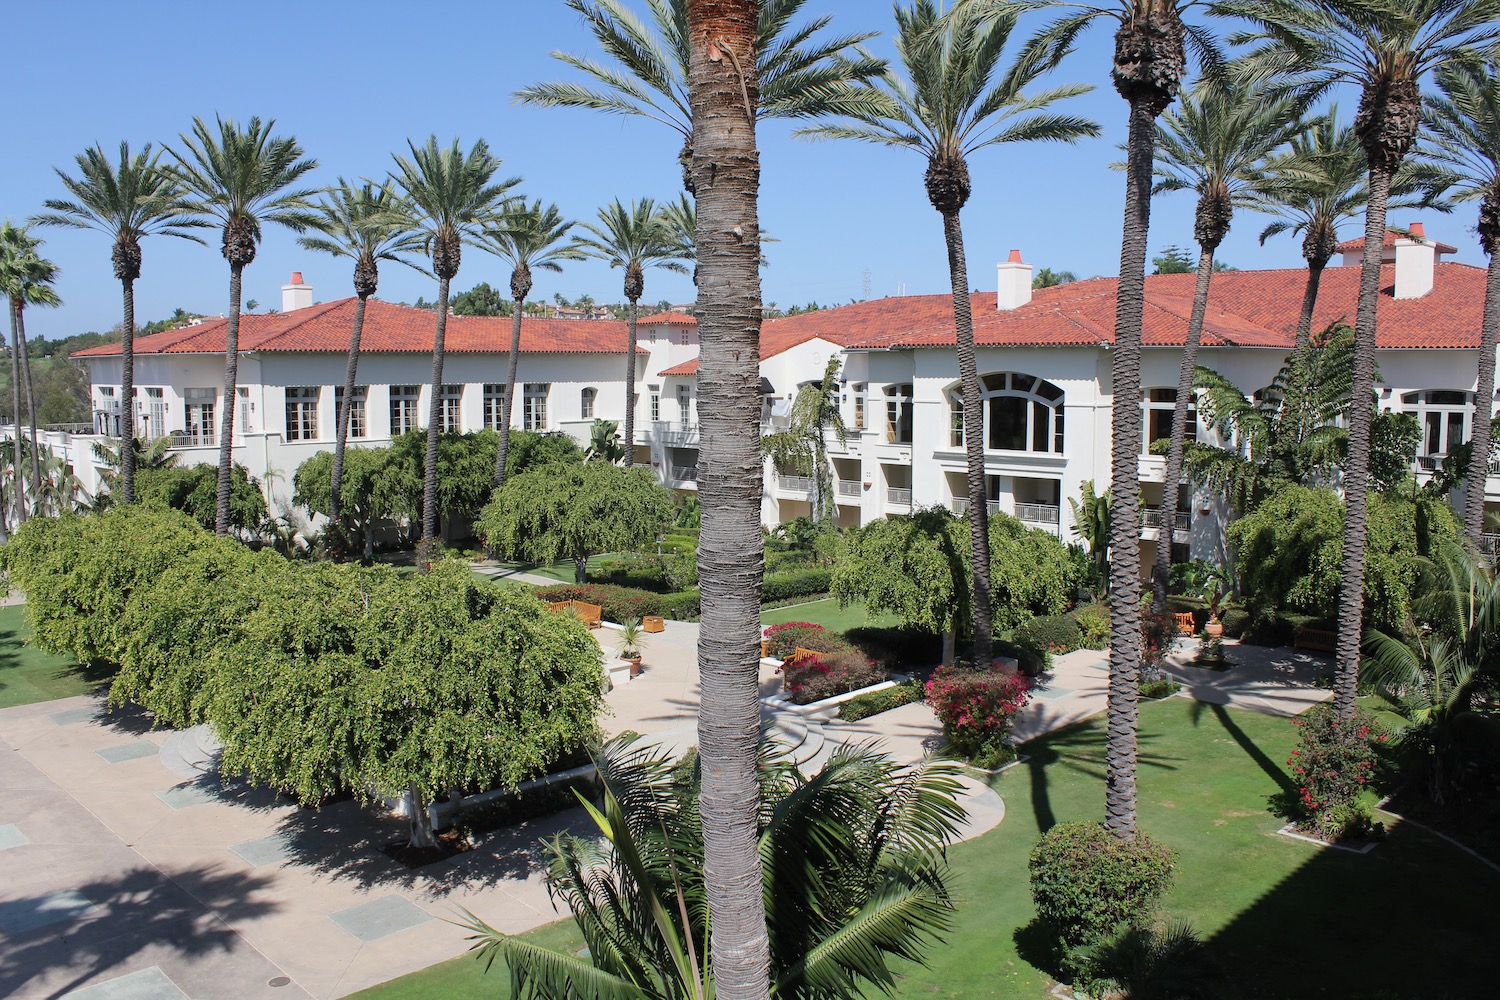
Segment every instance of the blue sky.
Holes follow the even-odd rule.
[[[549,51],[594,55],[593,40],[561,0],[412,3],[330,0],[310,4],[120,3],[20,3],[7,12],[7,65],[18,98],[6,104],[7,155],[0,157],[0,215],[22,220],[64,193],[53,172],[92,143],[173,143],[195,116],[270,117],[320,162],[314,183],[332,183],[337,176],[382,178],[408,138],[486,139],[527,196],[555,202],[572,218],[590,219],[611,198],[675,198],[680,188],[676,133],[644,119],[517,106],[511,94],[528,83],[577,77]],[[860,144],[795,141],[786,122],[762,126],[761,226],[780,241],[769,246],[763,298],[780,305],[847,302],[868,297],[944,292],[948,278],[940,222],[922,192],[923,161],[915,154]],[[970,161],[975,191],[963,215],[972,287],[993,289],[995,263],[1016,247],[1032,263],[1086,276],[1116,274],[1123,178],[1108,167],[1123,137],[1125,105],[1109,85],[1110,31],[1102,21],[1049,82],[1085,82],[1098,89],[1061,106],[1101,122],[1104,137],[1074,146],[990,147]],[[111,274],[108,241],[97,233],[49,230],[44,253],[61,266],[62,309],[28,312],[28,333],[55,338],[119,323],[119,289]],[[211,231],[209,248],[162,238],[148,240],[136,299],[139,322],[160,318],[176,307],[217,315],[227,304],[227,271]],[[300,249],[290,233],[270,231],[245,277],[245,297],[274,308],[290,272],[301,270],[321,302],[351,294],[347,263]],[[1256,239],[1267,220],[1241,212],[1219,258],[1239,267],[1302,267],[1297,241],[1281,236],[1262,249]],[[890,56],[891,6],[868,0],[810,0],[805,12],[833,14],[835,31],[878,30],[873,50]],[[590,262],[538,277],[534,297],[588,293],[599,301],[619,301],[621,273]],[[1154,202],[1150,248],[1192,244],[1192,194],[1178,192]],[[1458,260],[1482,265],[1469,206],[1448,217],[1425,213],[1428,234],[1459,247]],[[435,297],[435,282],[390,264],[383,269],[379,297],[395,302]],[[504,288],[509,274],[497,260],[470,249],[453,287],[459,291],[482,281]],[[648,273],[645,300],[691,301],[690,280],[660,271]],[[1351,110],[1358,99],[1351,91],[1338,99]],[[1395,225],[1418,218],[1399,212]]]

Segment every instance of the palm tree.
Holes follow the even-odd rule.
[[[1219,0],[1210,8],[1251,21],[1259,30],[1237,36],[1234,40],[1260,43],[1245,59],[1252,71],[1268,75],[1293,74],[1289,85],[1312,97],[1340,83],[1352,83],[1362,90],[1354,127],[1367,161],[1369,198],[1366,207],[1364,243],[1356,322],[1355,360],[1349,428],[1349,459],[1344,470],[1346,517],[1343,537],[1334,705],[1338,718],[1349,719],[1355,710],[1362,634],[1368,480],[1371,446],[1377,313],[1386,212],[1394,178],[1416,138],[1422,112],[1420,82],[1423,75],[1472,58],[1475,49],[1493,47],[1500,38],[1500,0],[1404,0],[1399,4],[1373,0]]]
[[[497,489],[504,487],[509,449],[513,395],[517,372],[522,320],[525,301],[533,286],[533,269],[560,272],[563,261],[576,261],[584,258],[569,235],[574,222],[563,219],[555,203],[544,207],[539,200],[528,206],[523,202],[509,206],[493,225],[483,230],[482,247],[511,264],[510,288],[514,305],[512,312],[512,334],[501,414],[497,429],[500,437],[494,483]]]
[[[96,509],[115,505],[117,493],[123,496],[122,477],[126,459],[123,453],[128,449],[134,453],[129,460],[137,473],[176,467],[179,455],[172,451],[173,438],[168,434],[149,441],[130,434],[121,438],[117,443],[110,443],[110,439],[92,444],[92,450],[99,478],[106,491],[96,495],[94,502]]]
[[[442,373],[444,360],[444,341],[451,281],[460,268],[462,243],[477,243],[483,228],[506,206],[509,190],[521,181],[517,178],[492,182],[500,164],[483,139],[477,140],[466,157],[456,138],[448,148],[440,148],[434,134],[419,148],[409,140],[410,158],[396,154],[396,180],[412,208],[417,229],[439,282],[434,343],[431,393],[424,474],[422,518],[422,545],[430,547],[437,533],[437,461],[441,422]]]
[[[39,224],[98,230],[111,238],[114,276],[121,282],[124,308],[121,347],[121,399],[128,410],[121,423],[134,434],[134,284],[141,274],[142,256],[140,240],[148,235],[163,235],[203,242],[192,230],[209,224],[195,215],[184,197],[177,175],[160,163],[160,152],[153,156],[150,142],[133,157],[127,142],[121,142],[118,167],[106,156],[101,146],[93,146],[75,157],[80,176],[76,179],[54,168],[73,200],[50,199],[43,203],[48,211],[33,218]],[[134,503],[135,470],[133,449],[123,449],[124,465],[121,471],[121,502]]]
[[[368,182],[357,188],[340,177],[337,186],[326,193],[316,208],[318,216],[312,224],[317,233],[300,237],[298,243],[305,248],[353,260],[353,284],[357,299],[351,332],[341,406],[337,415],[335,445],[331,475],[328,519],[333,525],[340,525],[342,481],[350,415],[353,406],[362,331],[368,299],[378,290],[378,261],[397,262],[421,271],[403,255],[420,251],[423,239],[413,230],[410,208],[396,195],[390,182],[378,187]]]
[[[826,441],[829,431],[836,437],[841,446],[847,446],[846,431],[839,405],[839,357],[829,357],[822,380],[804,384],[798,391],[791,408],[789,430],[763,436],[762,449],[777,463],[811,470],[813,485],[811,502],[813,520],[832,524],[836,506],[833,495]]]
[[[294,186],[317,165],[292,137],[273,136],[274,119],[263,122],[258,116],[250,118],[243,129],[232,119],[216,118],[216,130],[199,118],[194,119],[192,132],[181,134],[182,152],[167,147],[177,162],[176,172],[187,193],[186,207],[213,218],[222,225],[222,254],[230,266],[229,307],[226,328],[225,385],[222,402],[215,530],[220,535],[229,533],[233,454],[233,430],[237,393],[237,365],[243,271],[255,258],[265,223],[281,224],[300,233],[315,221],[310,201],[313,190]]]
[[[763,553],[760,513],[764,484],[759,439],[760,228],[758,216],[759,163],[756,142],[756,111],[747,94],[768,98],[759,81],[760,62],[773,48],[761,45],[765,14],[791,5],[753,0],[686,0],[684,43],[692,140],[687,172],[696,196],[695,254],[698,271],[699,385],[701,533],[698,552],[702,613],[698,653],[701,692],[697,731],[703,770],[701,801],[705,867],[715,875],[705,885],[711,931],[711,957],[719,1000],[761,1000],[768,995],[770,965],[763,868],[759,852],[759,794],[757,756],[760,717],[758,675]]]
[[[1043,111],[1055,102],[1093,89],[1084,85],[1068,85],[1029,94],[1025,90],[1051,68],[1051,61],[1024,53],[1001,74],[999,62],[1017,21],[1014,11],[987,18],[960,8],[941,18],[933,0],[916,0],[910,8],[896,7],[897,47],[907,80],[888,72],[877,85],[862,86],[863,100],[849,98],[855,124],[825,124],[798,129],[797,135],[813,138],[847,138],[906,149],[920,154],[926,161],[925,185],[928,199],[941,216],[948,259],[958,353],[967,458],[968,515],[974,568],[972,608],[975,662],[989,664],[993,638],[983,422],[982,386],[978,372],[960,213],[972,190],[967,158],[982,148],[1003,143],[1046,141],[1071,142],[1098,134],[1098,126],[1087,120]]]
[[[1194,297],[1180,367],[1175,407],[1168,448],[1161,508],[1165,515],[1152,575],[1155,612],[1164,615],[1171,563],[1173,514],[1177,507],[1188,413],[1217,248],[1228,233],[1234,210],[1259,183],[1265,158],[1305,129],[1299,102],[1288,96],[1272,96],[1263,85],[1220,84],[1206,80],[1185,98],[1179,110],[1165,114],[1157,139],[1155,191],[1192,190],[1198,194],[1193,235],[1200,248]]]
[[[576,238],[576,249],[581,255],[605,261],[611,266],[624,268],[623,294],[627,300],[628,339],[626,349],[626,368],[624,434],[625,466],[630,467],[634,462],[635,441],[634,436],[637,327],[638,303],[644,289],[644,270],[649,266],[686,274],[688,269],[679,262],[683,254],[680,234],[675,233],[665,213],[648,197],[624,206],[616,199],[599,211],[599,224],[584,223],[583,228],[590,234]]]
[[[1493,59],[1486,66],[1448,65],[1435,75],[1443,97],[1427,97],[1428,155],[1459,172],[1462,178],[1454,195],[1458,200],[1480,200],[1477,230],[1483,250],[1489,255],[1484,311],[1482,320],[1470,461],[1464,488],[1465,533],[1477,547],[1484,527],[1484,492],[1492,443],[1490,433],[1493,405],[1497,336],[1500,332],[1500,79],[1496,79],[1500,63]]]
[[[9,219],[0,228],[0,291],[9,299],[12,342],[12,383],[16,428],[13,451],[20,445],[20,398],[25,395],[29,427],[31,478],[34,505],[41,502],[41,470],[35,398],[30,374],[29,353],[24,324],[25,309],[29,306],[56,307],[62,302],[52,287],[61,271],[53,262],[41,257],[37,251],[43,241],[30,235],[27,227],[14,225]],[[18,517],[24,521],[26,516],[20,457],[17,451],[15,465]]]
[[[1033,289],[1041,289],[1071,283],[1077,280],[1077,275],[1070,271],[1055,271],[1048,267],[1043,267],[1037,273],[1032,282]]]
[[[949,763],[925,762],[903,768],[868,745],[840,747],[818,773],[808,780],[774,747],[762,751],[758,771],[764,794],[756,829],[764,865],[756,888],[767,899],[771,989],[781,998],[854,998],[893,982],[892,957],[914,961],[951,926],[952,905],[943,850],[955,835],[963,812],[955,800],[957,769]],[[722,972],[710,954],[705,896],[711,883],[700,816],[705,771],[697,758],[674,761],[658,747],[644,746],[631,735],[606,744],[599,761],[603,803],[586,805],[602,837],[561,836],[546,843],[548,890],[568,905],[589,947],[587,959],[556,953],[499,932],[469,914],[475,950],[509,965],[511,995],[557,997],[706,998],[725,994]]]
[[[520,102],[546,107],[576,107],[655,120],[677,131],[684,143],[678,159],[683,168],[684,188],[695,194],[690,168],[693,134],[689,95],[688,0],[646,0],[651,13],[651,26],[639,19],[622,0],[566,0],[583,19],[614,66],[556,50],[552,56],[586,74],[595,86],[550,82],[524,88],[515,95]],[[827,14],[795,27],[788,27],[807,0],[767,0],[760,4],[754,48],[759,89],[742,88],[741,101],[756,92],[755,118],[810,118],[850,110],[843,85],[869,80],[883,72],[886,64],[859,48],[873,33],[814,38],[832,21]]]

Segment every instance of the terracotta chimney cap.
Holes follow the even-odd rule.
[[[304,284],[303,276],[302,272],[298,271],[296,272],[292,272],[289,284],[298,285]]]
[[[1421,239],[1425,238],[1425,225],[1421,222],[1413,222],[1409,227],[1409,231],[1412,236]]]
[[[1008,262],[1021,263],[1022,261],[1021,251],[1018,249],[1010,249],[1008,257]]]

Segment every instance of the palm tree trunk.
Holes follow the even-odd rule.
[[[122,278],[122,285],[124,314],[122,323],[120,404],[122,409],[122,445],[120,465],[121,500],[126,505],[135,503],[135,482],[136,466],[133,404],[134,396],[134,312],[133,279]]]
[[[341,493],[345,452],[358,368],[360,345],[368,295],[359,295],[357,301],[351,336],[343,388],[343,405],[339,410],[330,485],[330,522],[337,527],[341,517]]]
[[[1343,475],[1346,511],[1342,550],[1335,679],[1334,711],[1341,720],[1351,718],[1355,709],[1362,638],[1365,555],[1367,535],[1367,497],[1374,382],[1376,318],[1381,272],[1382,241],[1386,230],[1386,214],[1393,166],[1388,171],[1371,167],[1355,339],[1348,436],[1348,459]]]
[[[26,402],[31,452],[30,460],[34,495],[33,510],[42,505],[43,483],[41,472],[35,397],[29,366],[29,349],[24,329],[24,309],[17,309],[17,333],[21,352],[20,359],[20,369]]]
[[[1121,839],[1134,838],[1137,813],[1136,777],[1141,620],[1139,458],[1141,433],[1140,362],[1143,327],[1144,281],[1156,117],[1148,103],[1140,98],[1131,100],[1127,152],[1127,175],[1114,348],[1111,357],[1113,411],[1110,528],[1111,642],[1107,721],[1106,825]]]
[[[636,359],[638,299],[631,297],[628,301],[628,335],[626,365],[626,382],[625,387],[626,401],[623,433],[624,437],[625,451],[623,464],[627,469],[633,466],[635,454],[634,431],[636,404]]]
[[[1300,352],[1306,349],[1310,341],[1311,327],[1322,274],[1328,261],[1310,262],[1300,317],[1296,333],[1295,349]]]
[[[10,302],[11,350],[11,379],[13,414],[12,460],[13,482],[15,496],[17,523],[22,525],[27,519],[26,496],[24,483],[23,460],[20,453],[21,443],[21,394],[19,358],[20,354],[18,326],[19,322],[19,310],[13,297]]]
[[[503,400],[503,407],[498,429],[499,443],[494,483],[496,490],[505,485],[513,408],[512,403],[516,381],[524,299],[515,298],[512,319],[512,335]]]
[[[434,341],[431,392],[424,469],[424,483],[422,525],[422,544],[429,547],[436,536],[438,523],[437,500],[437,465],[441,424],[441,403],[445,332],[449,298],[450,278],[440,278]]]
[[[226,330],[225,387],[220,425],[220,451],[217,484],[215,531],[219,535],[227,535],[230,525],[231,474],[233,459],[233,430],[237,396],[238,339],[240,319],[243,265],[231,262],[230,303]]]
[[[1200,253],[1196,278],[1195,293],[1180,369],[1161,505],[1161,524],[1153,574],[1153,602],[1156,613],[1165,614],[1168,582],[1172,560],[1171,554],[1183,466],[1188,408],[1193,398],[1197,356],[1200,344],[1213,269],[1214,251],[1207,248]]]
[[[702,517],[699,558],[702,617],[698,652],[701,690],[698,730],[702,775],[701,808],[713,970],[718,1000],[764,1000],[768,996],[770,959],[757,831],[759,794],[756,757],[759,739],[758,658],[763,551],[760,525],[763,467],[759,438],[758,347],[760,324],[759,229],[757,211],[759,164],[755,138],[757,3],[752,0],[687,0],[687,36],[690,40],[689,92],[694,134],[690,174],[696,191],[700,350],[699,380],[702,443],[699,488]]]
[[[964,419],[964,436],[967,464],[966,471],[973,588],[972,601],[973,656],[976,667],[988,668],[992,659],[993,622],[987,499],[984,450],[985,440],[983,419],[982,386],[979,379],[963,239],[958,211],[942,213],[949,266]]]
[[[1493,412],[1497,336],[1500,332],[1500,246],[1493,245],[1486,248],[1490,253],[1478,364],[1478,374],[1472,432],[1470,465],[1465,485],[1465,531],[1476,548],[1481,544],[1484,527],[1484,503],[1490,453],[1492,445],[1490,429]]]

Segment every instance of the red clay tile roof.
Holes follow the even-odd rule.
[[[698,368],[698,359],[695,358],[688,361],[662,370],[659,374],[663,376],[673,376],[696,375]]]
[[[1362,251],[1364,244],[1364,237],[1360,237],[1337,244],[1336,250],[1341,253]],[[1388,229],[1383,237],[1382,246],[1387,249],[1392,248],[1398,238],[1406,238],[1406,234],[1393,231]],[[1434,244],[1438,253],[1447,254],[1457,253],[1457,248],[1423,237],[1426,241]]]
[[[638,318],[637,325],[684,325],[697,326],[697,318],[692,315],[675,311],[670,311],[652,314],[648,316]]]
[[[882,311],[882,306],[899,300],[880,299],[763,321],[760,340],[760,360],[764,361],[794,347],[814,339],[823,339],[843,347],[853,344]],[[661,371],[661,375],[697,375],[698,361],[694,359]]]
[[[242,315],[239,336],[240,351],[346,353],[357,299],[351,297],[286,313]],[[612,319],[583,322],[575,320],[522,318],[521,350],[526,353],[624,353],[627,337],[626,323]],[[360,349],[368,353],[432,353],[435,313],[425,310],[372,299],[368,302]],[[449,316],[445,334],[445,350],[452,353],[496,353],[509,351],[512,323],[509,317]],[[222,354],[225,349],[227,320],[218,317],[196,325],[136,338],[134,350],[139,354],[205,353]],[[106,357],[120,354],[120,344],[109,344],[74,353],[75,358]]]

